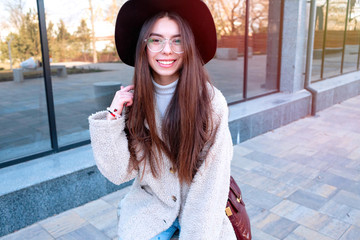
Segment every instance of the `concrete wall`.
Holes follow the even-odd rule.
[[[306,1],[288,0],[284,0],[284,11],[282,43],[281,65],[280,82],[280,91],[285,92],[290,92],[290,93],[302,90],[304,86],[305,56],[307,35],[306,18]]]

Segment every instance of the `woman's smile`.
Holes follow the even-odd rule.
[[[157,61],[159,64],[159,66],[166,68],[168,68],[173,67],[175,62],[177,61],[175,60],[170,60],[172,59],[168,60],[159,60],[161,59],[157,60]]]

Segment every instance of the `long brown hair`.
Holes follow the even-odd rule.
[[[210,81],[195,43],[194,37],[190,27],[178,14],[164,12],[156,15],[148,20],[143,26],[138,39],[136,54],[134,80],[134,98],[133,105],[128,109],[127,116],[127,130],[129,142],[129,149],[131,154],[130,165],[133,169],[138,169],[141,162],[147,163],[148,159],[153,176],[158,177],[161,170],[161,151],[169,158],[172,163],[174,170],[178,172],[178,176],[181,182],[191,183],[193,178],[205,159],[204,150],[208,146],[212,144],[214,138],[213,129],[214,129],[211,116],[211,95],[209,91]],[[147,56],[145,39],[150,36],[152,27],[159,18],[168,17],[176,22],[179,26],[182,43],[184,44],[183,65],[180,71],[179,78],[175,92],[165,114],[162,124],[162,141],[157,132],[155,116],[154,93],[154,89],[151,76],[152,71],[149,64]],[[138,153],[139,146],[143,153],[140,157]],[[145,119],[148,126],[148,129],[144,123]]]

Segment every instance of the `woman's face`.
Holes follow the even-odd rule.
[[[170,46],[170,42],[165,40],[165,46],[160,52],[156,52],[152,51],[147,46],[147,53],[148,61],[153,71],[153,75],[154,79],[158,84],[165,85],[169,84],[175,81],[179,78],[179,70],[182,66],[183,60],[183,53],[175,53]],[[180,32],[178,24],[173,20],[167,17],[164,17],[157,20],[151,30],[150,38],[153,37],[167,39],[175,39],[180,37]]]

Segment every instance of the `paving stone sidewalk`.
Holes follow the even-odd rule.
[[[325,110],[314,117],[308,117],[234,146],[234,158],[232,164],[232,174],[241,187],[251,221],[254,240],[274,240],[278,239],[293,240],[360,240],[360,95]],[[78,239],[116,239],[116,206],[119,200],[129,190],[126,188],[79,207],[49,218],[9,235],[0,238],[1,240],[20,239],[59,239],[63,240]]]

